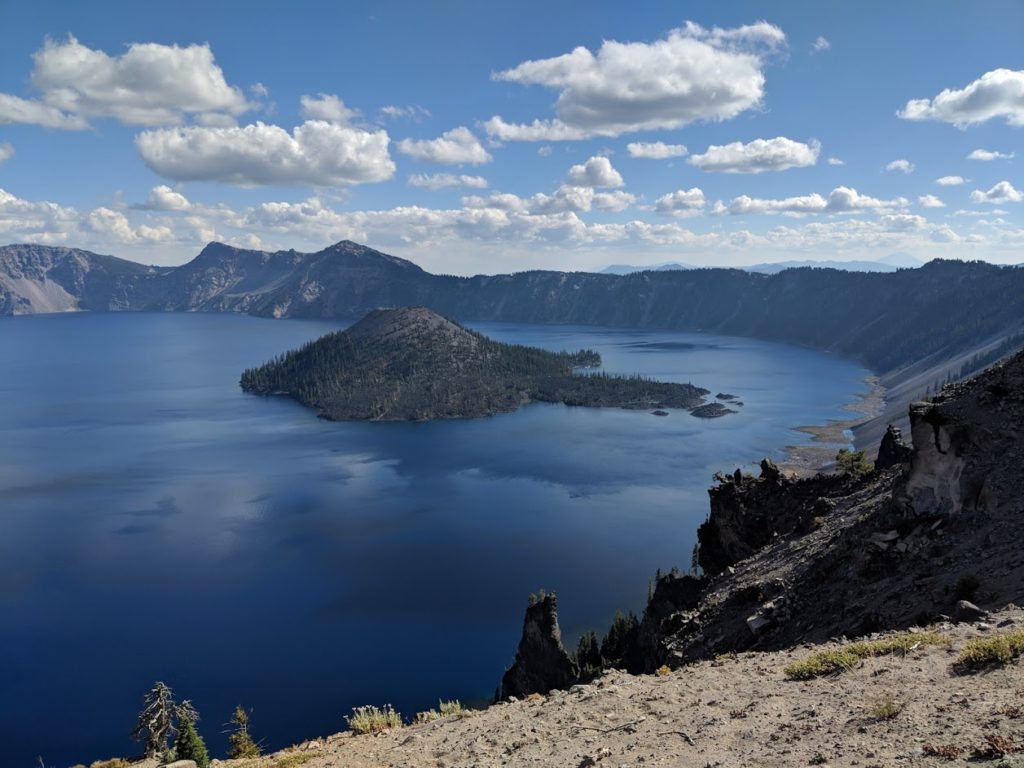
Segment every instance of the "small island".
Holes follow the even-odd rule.
[[[688,384],[661,382],[637,376],[624,377],[579,370],[601,366],[600,355],[592,350],[556,353],[528,346],[499,343],[423,307],[374,310],[345,331],[331,333],[258,367],[242,372],[241,389],[254,394],[290,396],[330,420],[418,421],[485,416],[512,411],[529,402],[550,402],[576,406],[639,409],[700,409],[710,391]]]

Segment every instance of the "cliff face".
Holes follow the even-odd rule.
[[[557,599],[555,594],[547,594],[530,603],[525,614],[522,636],[512,666],[504,673],[497,694],[499,700],[512,696],[523,697],[531,693],[546,693],[553,689],[566,689],[576,681],[579,673],[576,665],[563,646],[557,615]]]
[[[909,452],[894,432],[874,471],[862,477],[820,475],[809,479],[788,479],[766,460],[760,476],[724,475],[710,492],[710,515],[700,529],[697,562],[704,576],[663,576],[657,581],[637,634],[633,671],[650,671],[663,664],[674,666],[750,649],[767,651],[945,620],[950,617],[973,620],[987,611],[1024,600],[1024,359],[1024,352],[912,409],[913,449]]]
[[[412,263],[346,240],[316,253],[252,251],[211,242],[193,261],[176,268],[153,269],[121,260],[69,249],[19,245],[0,247],[0,315],[83,309],[96,311],[123,310],[234,311],[269,317],[354,317],[379,307],[423,305],[458,320],[566,323],[716,332],[801,344],[858,359],[881,374],[917,363],[936,364],[1021,330],[1024,313],[1024,269],[976,263],[934,261],[918,269],[873,274],[809,268],[791,269],[771,276],[730,269],[702,269],[617,275],[534,271],[515,274],[464,278],[428,274]],[[26,271],[25,252],[44,266]]]

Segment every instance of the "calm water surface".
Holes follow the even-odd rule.
[[[107,314],[0,319],[0,733],[0,766],[65,765],[135,751],[128,737],[145,690],[159,678],[196,703],[212,754],[223,755],[222,726],[237,703],[253,708],[253,731],[270,749],[339,730],[353,705],[392,703],[407,716],[436,704],[438,698],[481,699],[491,695],[516,646],[527,594],[540,588],[559,591],[562,631],[572,642],[585,629],[606,627],[616,608],[640,611],[655,568],[688,567],[697,527],[707,513],[706,489],[714,472],[745,466],[807,439],[791,427],[842,417],[841,405],[855,400],[868,371],[830,356],[782,345],[711,335],[580,327],[485,324],[475,326],[494,338],[558,350],[591,347],[602,353],[606,370],[680,381],[738,394],[745,403],[739,415],[706,422],[677,411],[662,419],[643,412],[537,405],[490,419],[413,424],[327,423],[290,401],[247,396],[236,386],[241,369],[346,324],[199,314]]]

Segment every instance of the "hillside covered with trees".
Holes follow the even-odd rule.
[[[482,416],[511,411],[531,401],[598,407],[698,409],[708,391],[689,384],[658,382],[639,377],[619,377],[601,373],[579,374],[576,369],[600,366],[600,356],[592,350],[556,353],[528,346],[499,343],[459,325],[424,307],[373,311],[349,329],[327,335],[242,374],[241,385],[245,391],[262,395],[286,394],[331,420],[425,420]]]

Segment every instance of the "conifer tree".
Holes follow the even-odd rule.
[[[176,707],[171,689],[163,682],[157,681],[144,698],[144,709],[140,712],[137,724],[131,735],[135,741],[145,741],[144,754],[147,758],[157,756],[167,748],[167,741],[173,726],[172,722]]]
[[[194,726],[200,717],[189,700],[184,700],[176,709],[178,720],[177,735],[174,742],[175,760],[193,760],[199,768],[209,768],[209,758],[207,749],[203,740]]]
[[[261,756],[261,749],[253,740],[249,732],[249,715],[243,707],[239,705],[235,710],[230,722],[233,730],[228,737],[229,745],[228,758],[248,758]]]

